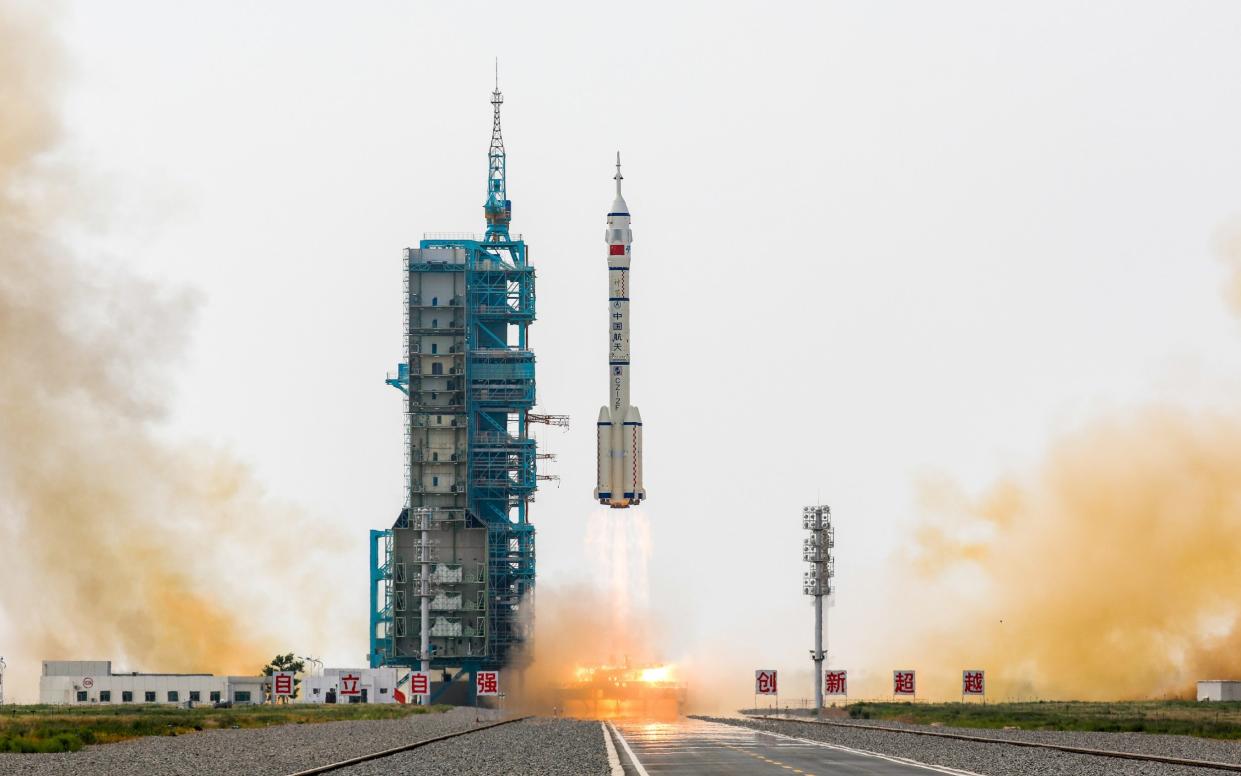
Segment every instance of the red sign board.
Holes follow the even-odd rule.
[[[411,674],[410,687],[411,694],[416,695],[425,696],[430,694],[430,676],[429,672],[416,671]]]
[[[273,693],[276,697],[287,696],[292,696],[294,693],[294,672],[275,672],[273,675]]]
[[[916,694],[915,671],[911,670],[897,670],[893,672],[893,694],[900,696],[913,696]]]
[[[476,676],[476,691],[478,696],[494,696],[499,694],[499,671],[479,671]]]
[[[339,694],[345,696],[353,696],[360,695],[360,690],[359,685],[360,677],[353,674],[346,674],[339,677],[340,685]]]
[[[760,695],[778,695],[777,674],[777,670],[755,670],[755,694]]]
[[[824,677],[824,694],[830,696],[847,696],[847,671],[840,670],[838,671],[826,671]]]
[[[982,670],[964,670],[962,676],[962,695],[977,696],[985,696],[985,672]]]

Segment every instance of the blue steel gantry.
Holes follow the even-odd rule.
[[[532,624],[529,615],[535,576],[535,532],[527,510],[538,483],[536,443],[529,431],[535,399],[535,356],[528,346],[528,327],[535,319],[535,273],[520,235],[510,235],[511,202],[507,199],[505,157],[499,118],[503,97],[498,88],[492,93],[493,129],[489,158],[485,235],[428,234],[404,255],[407,358],[386,381],[406,394],[406,502],[392,528],[370,531],[370,665],[420,666],[466,673],[513,664]]]

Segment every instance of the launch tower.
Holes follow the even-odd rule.
[[[405,503],[391,529],[370,531],[370,664],[453,671],[458,676],[511,664],[527,634],[529,619],[523,615],[535,580],[535,533],[527,509],[537,486],[536,446],[528,424],[549,418],[528,413],[535,401],[535,356],[528,346],[528,328],[535,318],[535,277],[522,236],[510,234],[511,204],[506,192],[506,158],[501,132],[502,95],[497,86],[492,95],[493,129],[489,153],[484,234],[430,234],[404,253],[406,359],[386,381],[405,393]]]

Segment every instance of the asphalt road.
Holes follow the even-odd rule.
[[[920,763],[728,725],[688,719],[672,723],[617,723],[614,727],[620,734],[620,758],[629,776],[680,776],[694,774],[711,774],[715,776],[771,776],[793,774],[808,776],[925,776],[929,773],[965,775],[969,772]]]

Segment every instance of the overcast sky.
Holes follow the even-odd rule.
[[[918,520],[917,480],[945,475],[972,491],[1037,458],[1050,438],[1101,412],[1155,400],[1206,407],[1234,392],[1241,372],[1236,326],[1220,297],[1224,272],[1211,247],[1218,231],[1241,215],[1241,4],[1230,2],[477,3],[161,2],[69,2],[62,33],[72,61],[66,154],[107,192],[109,210],[79,249],[197,295],[201,307],[175,392],[168,436],[213,441],[251,463],[272,494],[353,532],[335,608],[365,607],[366,529],[390,526],[402,498],[402,396],[382,381],[401,357],[401,252],[429,231],[481,231],[494,57],[499,56],[513,228],[526,236],[538,275],[538,321],[532,330],[541,410],[572,416],[572,430],[542,435],[562,482],[545,486],[533,507],[541,582],[576,585],[593,572],[583,546],[593,505],[594,417],[606,398],[604,227],[616,149],[622,152],[635,238],[632,289],[633,398],[645,420],[652,604],[677,633],[668,658],[730,643],[740,655],[790,669],[804,665],[811,617],[800,587],[800,507],[822,497],[838,517],[839,595],[832,619],[839,661],[857,660],[907,529]],[[356,664],[367,649],[361,632],[310,649]]]

